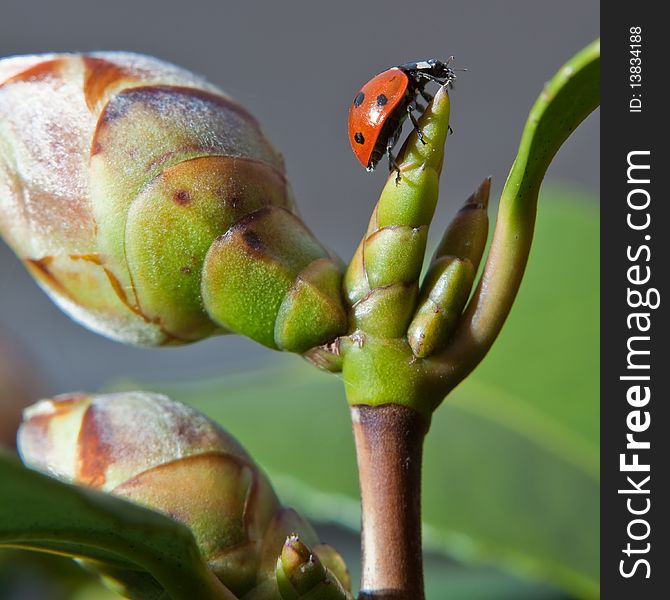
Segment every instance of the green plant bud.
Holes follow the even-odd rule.
[[[325,256],[322,248],[295,215],[281,208],[270,207],[260,210],[239,221],[224,235],[216,239],[207,253],[203,270],[202,296],[205,308],[216,320],[232,330],[245,331],[248,336],[267,346],[301,352],[335,337],[344,330],[346,316],[339,300],[340,272],[336,264]],[[314,335],[305,334],[304,324],[320,324],[312,328]]]
[[[417,265],[419,274],[425,251],[427,238],[427,226],[413,228],[406,226],[396,225],[379,229],[365,240],[365,263],[368,282],[372,289],[397,283],[414,282],[418,278]],[[402,254],[395,253],[399,244],[404,250]]]
[[[281,155],[269,143],[255,118],[220,90],[190,72],[146,56],[113,52],[84,55],[59,54],[8,58],[0,61],[0,232],[46,292],[71,317],[95,331],[124,342],[139,345],[179,344],[230,331],[246,335],[271,347],[299,351],[330,341],[347,327],[339,291],[340,265],[297,218]],[[320,266],[308,269],[311,280],[302,273],[316,260]],[[278,235],[278,225],[288,229]]]
[[[407,317],[406,307],[412,315],[416,306],[416,291],[426,249],[428,226],[432,218],[438,198],[438,186],[442,163],[442,148],[448,132],[450,107],[447,87],[443,85],[419,121],[426,144],[420,143],[415,132],[410,135],[399,155],[400,180],[396,181],[395,172],[390,176],[374,210],[365,236],[346,271],[343,284],[347,301],[354,308],[351,328],[367,331],[372,326],[375,334],[390,337],[404,337],[411,316]],[[397,304],[397,310],[391,311],[392,304]],[[390,296],[385,300],[380,299],[385,295]]]
[[[433,261],[437,261],[440,257],[451,256],[469,261],[476,273],[487,242],[489,224],[487,211],[491,184],[491,178],[484,179],[476,191],[469,197],[450,223],[434,255]]]
[[[420,140],[415,132],[411,133],[397,157],[402,178],[397,182],[395,172],[389,177],[371,217],[368,228],[344,276],[343,286],[346,300],[350,306],[349,335],[339,338],[336,367],[341,369],[349,405],[371,405],[400,404],[416,410],[427,418],[443,397],[438,383],[443,374],[429,361],[423,360],[414,352],[419,343],[408,341],[408,328],[413,328],[410,338],[426,333],[437,336],[444,323],[433,323],[427,314],[429,294],[419,296],[419,281],[425,253],[427,231],[437,203],[439,179],[443,162],[444,145],[449,131],[450,104],[447,86],[442,86],[418,121],[425,140]],[[318,355],[313,359],[328,364],[327,356]]]
[[[418,293],[418,287],[417,283],[404,284],[400,283],[374,289],[352,307],[353,319],[355,326],[368,333],[393,338],[403,337],[412,318]]]
[[[443,257],[434,262],[422,289],[422,295],[416,312],[408,329],[408,341],[415,355],[420,358],[425,358],[435,353],[447,340],[455,325],[470,294],[475,273],[470,261],[454,257]]]
[[[486,178],[474,194],[469,197],[449,225],[437,249],[422,286],[417,311],[408,329],[408,341],[415,355],[420,358],[428,357],[444,347],[461,314],[470,294],[478,266],[485,248],[488,231],[488,220],[487,211],[490,188],[490,178]]]
[[[352,598],[342,586],[338,580],[324,565],[317,554],[306,545],[298,536],[292,535],[287,538],[276,566],[278,587],[283,600],[346,600]]]
[[[294,512],[281,506],[267,478],[237,441],[215,424],[192,409],[161,395],[142,392],[102,395],[73,394],[42,401],[26,409],[18,437],[19,450],[25,464],[64,480],[108,492],[159,511],[188,525],[208,565],[225,586],[240,597],[257,589],[269,590],[267,598],[278,598],[274,567],[287,535],[298,534],[318,545],[318,539],[311,526]],[[146,590],[157,585],[148,575],[128,573],[112,565],[94,565],[108,578],[116,581],[118,588],[131,597],[142,597]]]
[[[312,552],[321,562],[338,582],[345,591],[351,592],[351,576],[347,566],[342,557],[332,546],[324,543],[312,544]]]
[[[389,178],[373,214],[365,237],[359,246],[345,274],[344,281],[345,294],[350,304],[354,304],[378,285],[416,281],[420,275],[426,246],[428,225],[431,219],[437,202],[439,173],[423,165],[404,169],[401,181],[396,185],[394,174]],[[368,250],[371,255],[368,263]]]

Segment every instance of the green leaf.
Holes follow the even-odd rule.
[[[124,569],[149,572],[175,600],[193,598],[234,600],[234,596],[225,590],[204,564],[192,535],[186,527],[167,517],[126,501],[98,492],[66,484],[23,467],[14,457],[0,452],[0,546],[13,547],[86,558]]]
[[[508,323],[481,368],[462,384],[435,415],[427,441],[424,474],[425,547],[448,552],[461,558],[485,560],[552,582],[582,597],[596,597],[599,577],[598,384],[598,216],[594,203],[562,190],[546,191],[541,201],[536,237],[526,278]],[[341,377],[320,373],[288,356],[277,355],[277,367],[207,382],[153,386],[213,417],[238,438],[269,473],[283,500],[314,519],[338,521],[357,528],[359,522],[358,487],[351,427]]]

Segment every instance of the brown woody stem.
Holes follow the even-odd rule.
[[[423,442],[429,426],[429,419],[414,410],[395,403],[377,406],[355,405],[351,407],[352,420],[357,453],[362,502],[362,540],[363,562],[360,600],[424,600],[424,589],[421,538],[421,473]]]

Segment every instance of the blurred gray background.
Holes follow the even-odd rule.
[[[36,52],[123,49],[155,55],[205,75],[251,110],[259,119],[273,142],[283,151],[302,215],[320,239],[348,260],[365,227],[376,196],[385,179],[385,163],[376,174],[367,174],[354,159],[346,134],[348,105],[363,82],[389,66],[417,59],[455,55],[457,67],[466,67],[452,95],[453,133],[448,142],[441,201],[433,232],[442,230],[453,207],[462,201],[486,174],[494,177],[494,198],[498,194],[514,155],[527,111],[547,78],[569,57],[599,34],[599,3],[593,0],[565,0],[558,2],[530,0],[484,1],[462,0],[358,2],[231,2],[207,0],[147,2],[120,0],[114,2],[3,0],[0,13],[0,56]],[[96,390],[102,383],[121,377],[192,379],[272,362],[275,354],[244,339],[228,336],[181,348],[140,350],[110,342],[72,323],[39,290],[6,246],[0,241],[0,335],[10,335],[31,354],[45,381],[44,393],[52,394],[77,389]],[[549,179],[575,183],[597,194],[599,119],[596,113],[574,135],[553,164]]]

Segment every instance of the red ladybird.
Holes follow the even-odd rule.
[[[349,113],[349,138],[354,153],[359,161],[368,171],[372,171],[385,153],[389,158],[389,171],[395,170],[397,174],[396,182],[400,181],[400,171],[392,151],[399,138],[404,120],[409,116],[420,139],[424,143],[423,136],[413,111],[421,112],[425,109],[415,101],[419,93],[428,103],[433,97],[423,89],[429,81],[434,81],[442,85],[450,83],[455,77],[454,71],[449,66],[451,57],[446,63],[435,59],[408,63],[391,68],[379,74],[366,83],[353,100]]]

